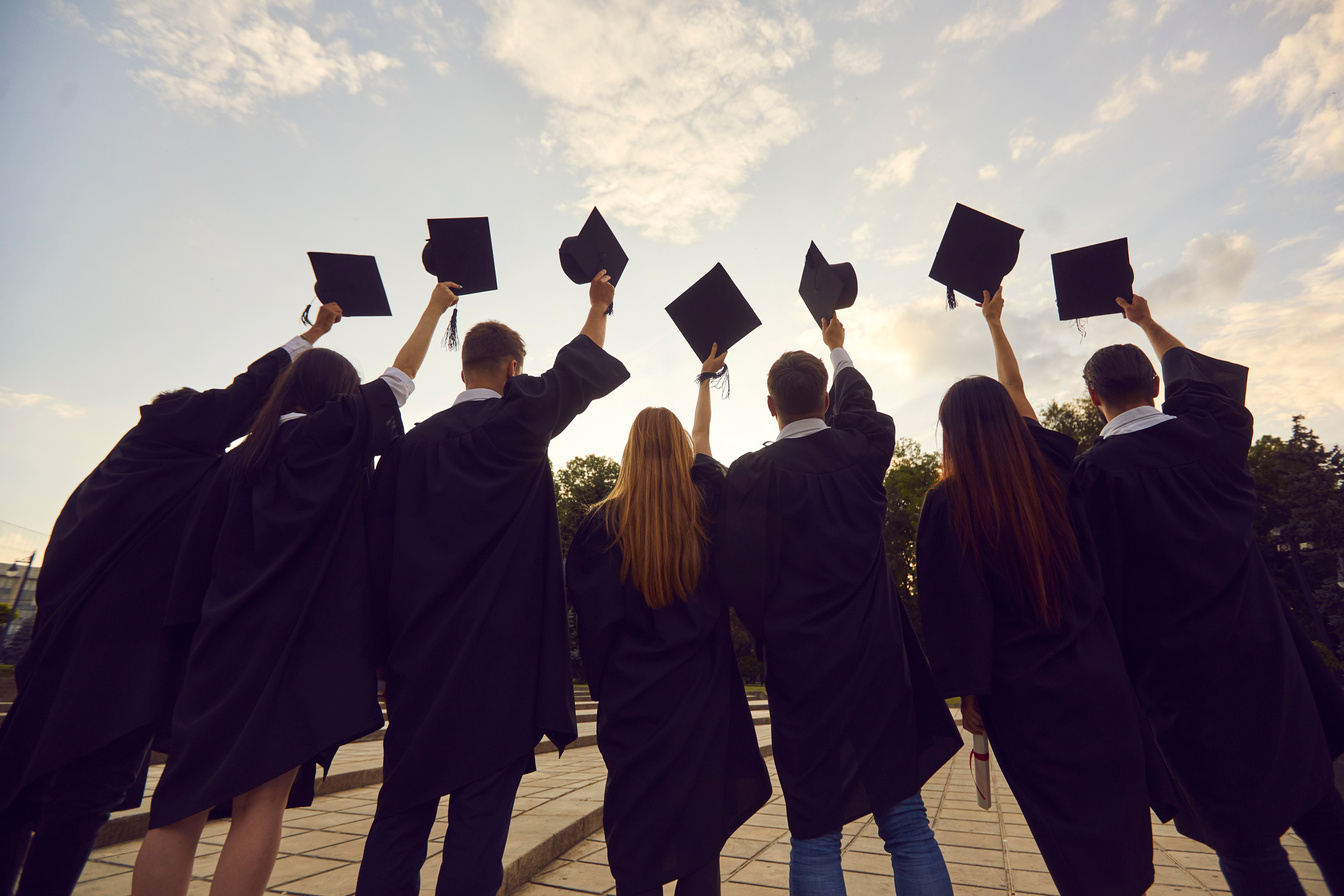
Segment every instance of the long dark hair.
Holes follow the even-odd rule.
[[[270,459],[281,415],[292,412],[312,413],[334,397],[356,392],[360,386],[358,374],[352,364],[338,352],[320,348],[313,348],[305,352],[289,365],[276,380],[266,400],[254,420],[244,441],[232,452],[232,469],[248,481],[253,481]]]
[[[939,420],[944,434],[941,480],[959,542],[983,580],[989,568],[997,569],[1032,613],[1050,628],[1060,624],[1061,604],[1070,567],[1079,557],[1078,543],[1068,514],[1062,482],[1040,452],[1006,389],[998,381],[980,375],[959,380],[948,390],[940,406]]]

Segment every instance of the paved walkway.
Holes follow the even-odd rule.
[[[538,771],[522,780],[505,857],[505,891],[520,896],[571,896],[614,892],[600,826],[605,770],[595,745],[566,751],[563,758],[552,752],[537,755]],[[1055,890],[1015,800],[995,768],[993,810],[978,809],[964,750],[926,784],[924,798],[958,896],[985,896],[1004,893],[1053,894]],[[346,896],[353,893],[365,835],[371,822],[378,790],[376,784],[319,797],[311,808],[286,811],[280,857],[270,882],[269,893],[303,896]],[[725,896],[770,896],[786,890],[789,841],[777,777],[774,798],[727,843],[721,862]],[[1227,891],[1213,853],[1154,820],[1156,883],[1151,896],[1182,896]],[[870,817],[846,826],[843,864],[850,896],[893,893],[890,865]],[[131,867],[140,843],[136,840],[96,849],[75,892],[80,896],[130,896]],[[205,896],[229,822],[220,820],[207,825],[194,870],[189,896]],[[1329,896],[1298,838],[1288,835],[1283,840],[1309,895]],[[422,877],[423,894],[433,893],[445,823],[436,823]],[[374,759],[382,744],[368,743],[344,747],[337,762],[367,762]],[[756,728],[764,748],[771,742],[768,726]]]

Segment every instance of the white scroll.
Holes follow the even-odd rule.
[[[988,809],[992,806],[991,798],[990,755],[986,736],[982,734],[974,734],[971,753],[971,766],[977,793],[977,803],[981,808]]]

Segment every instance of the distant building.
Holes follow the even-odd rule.
[[[16,658],[9,656],[12,646],[16,654],[20,652],[19,647],[26,649],[26,643],[22,645],[14,643],[16,638],[26,630],[25,641],[30,637],[32,621],[36,614],[36,585],[41,569],[37,566],[28,567],[26,560],[17,560],[5,567],[0,565],[0,602],[9,605],[14,614],[5,631],[4,644],[0,646],[0,662],[13,663]]]

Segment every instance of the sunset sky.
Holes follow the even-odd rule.
[[[713,448],[727,462],[774,435],[764,398],[765,369],[786,348],[824,349],[796,289],[809,241],[858,270],[859,301],[843,318],[851,354],[901,433],[935,449],[937,401],[956,377],[994,371],[989,338],[974,306],[945,310],[942,288],[926,277],[943,227],[958,200],[1025,228],[1020,261],[1005,283],[1006,318],[1035,405],[1082,394],[1081,365],[1094,349],[1143,336],[1117,315],[1089,320],[1085,334],[1056,318],[1049,253],[1124,236],[1153,315],[1192,348],[1249,365],[1258,434],[1286,435],[1297,412],[1331,445],[1344,435],[1344,0],[909,2],[905,0],[745,3],[734,0],[340,0],[18,0],[0,8],[0,520],[46,533],[68,494],[137,418],[137,407],[165,387],[222,385],[254,358],[295,335],[313,285],[306,250],[376,254],[395,317],[345,320],[322,344],[347,354],[369,379],[391,363],[434,285],[419,263],[427,217],[490,216],[501,289],[462,300],[462,326],[497,317],[524,334],[530,372],[540,372],[583,323],[587,293],[562,275],[555,250],[597,204],[630,254],[606,344],[633,375],[552,444],[556,466],[589,451],[619,458],[632,416],[647,404],[670,406],[689,424],[699,365],[662,308],[720,261],[765,323],[730,354],[732,397],[714,404]],[[458,357],[434,346],[403,414],[408,426],[442,409],[460,389]]]

